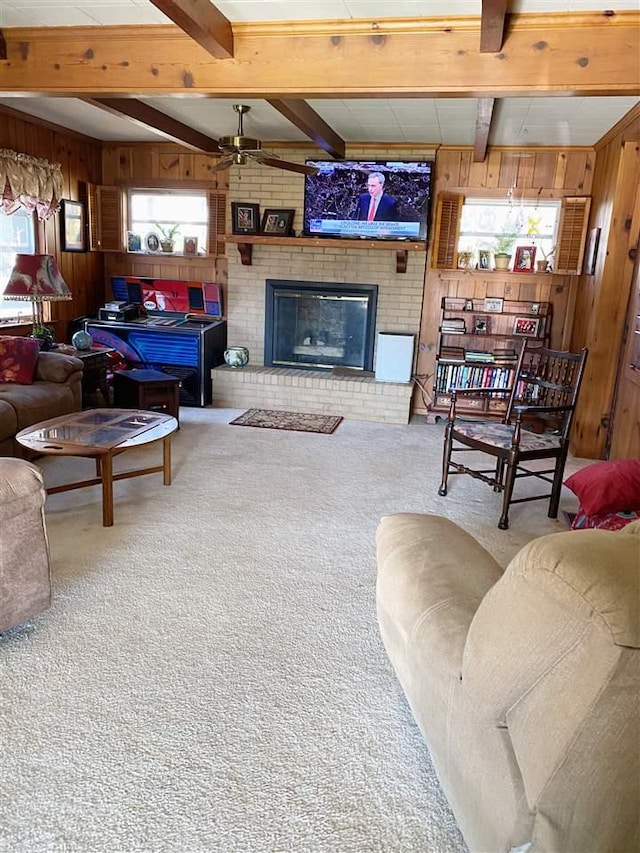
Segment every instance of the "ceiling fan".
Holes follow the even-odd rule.
[[[243,116],[251,109],[248,105],[236,104],[232,107],[238,115],[238,125],[237,136],[223,136],[218,141],[221,152],[227,156],[217,164],[211,167],[211,171],[219,171],[227,169],[234,165],[246,165],[251,159],[261,164],[307,175],[317,174],[318,169],[298,163],[283,160],[273,154],[269,155],[261,152],[262,144],[259,139],[243,136]]]

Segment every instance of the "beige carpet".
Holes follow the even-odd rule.
[[[466,849],[430,765],[428,754],[381,645],[376,623],[374,533],[380,516],[395,511],[434,511],[460,521],[505,563],[530,537],[566,528],[566,523],[547,520],[543,502],[514,507],[510,532],[497,531],[499,497],[469,477],[454,477],[448,498],[437,497],[442,427],[418,422],[406,427],[344,421],[333,436],[229,427],[238,410],[182,409],[181,428],[174,441],[174,483],[167,489],[158,475],[116,483],[115,527],[103,529],[97,488],[51,496],[46,506],[56,595],[51,611],[0,638],[2,762],[0,777],[0,852],[129,853],[153,851],[241,853],[444,853]],[[89,461],[46,459],[42,464],[48,485],[92,471]],[[155,459],[160,450],[148,448],[136,458]],[[568,493],[561,508],[576,509]],[[118,458],[120,469],[134,459]]]

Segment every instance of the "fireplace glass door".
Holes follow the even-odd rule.
[[[280,282],[267,282],[268,288],[265,363],[270,366],[290,366],[309,369],[329,369],[340,366],[363,370],[372,370],[373,330],[375,322],[376,287],[368,285],[324,285],[320,283]]]

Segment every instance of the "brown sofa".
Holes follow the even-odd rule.
[[[622,853],[640,849],[640,727],[638,707],[640,680],[640,521],[617,531],[592,530],[559,532],[530,542],[516,555],[504,572],[488,552],[456,524],[438,516],[399,514],[384,518],[378,528],[378,616],[384,644],[428,746],[440,780],[471,852],[498,853],[515,850],[531,853]]]
[[[18,625],[49,607],[51,598],[51,589],[49,555],[44,516],[45,491],[40,471],[33,465],[22,459],[0,458],[0,633]]]
[[[82,405],[82,377],[83,365],[81,360],[71,356],[53,352],[40,352],[37,360],[34,384],[0,383],[0,456],[21,456],[21,450],[14,440],[16,433],[25,428],[42,421],[80,410]]]

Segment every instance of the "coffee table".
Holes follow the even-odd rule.
[[[171,485],[171,437],[178,427],[178,422],[174,417],[156,412],[127,409],[104,408],[80,411],[42,422],[20,431],[16,436],[16,441],[22,446],[38,454],[56,456],[74,456],[94,458],[96,463],[96,477],[85,480],[47,488],[47,494],[51,494],[102,484],[103,526],[108,527],[114,524],[113,481],[154,473],[163,472],[165,486]],[[152,444],[158,442],[163,442],[163,462],[158,465],[113,474],[113,458],[130,449]]]

